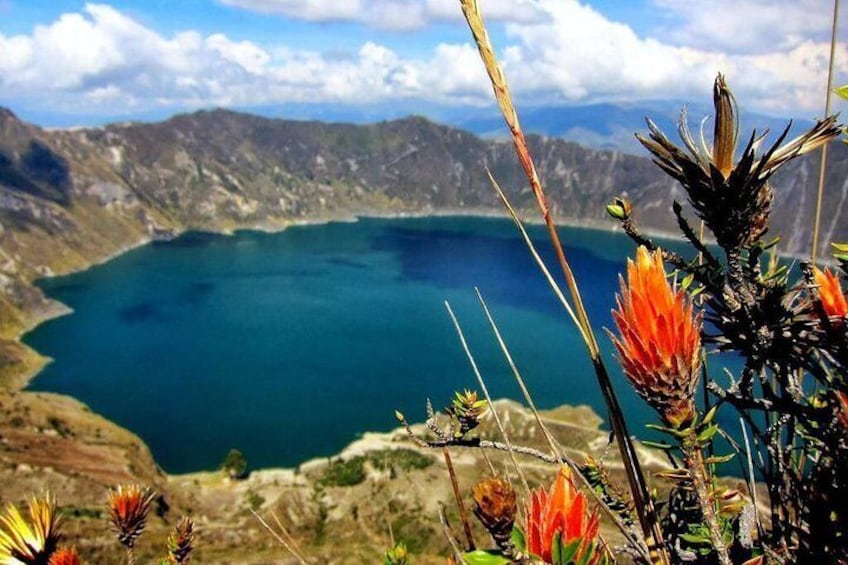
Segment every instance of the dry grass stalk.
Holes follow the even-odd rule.
[[[453,492],[466,538],[466,551],[473,551],[476,546],[473,537],[467,511],[459,485],[455,470],[453,466],[448,448],[444,447],[442,451],[451,483]]]
[[[647,550],[643,543],[633,535],[633,530],[622,521],[621,516],[611,509],[582,473],[579,465],[565,453],[563,449],[558,445],[552,434],[542,419],[521,374],[515,364],[497,325],[479,289],[475,288],[478,299],[491,326],[503,353],[509,364],[514,376],[537,423],[542,430],[549,444],[553,458],[568,466],[575,474],[600,507],[613,522],[628,541],[634,548]]]
[[[446,308],[457,332],[462,346],[465,352],[474,373],[489,405],[490,411],[495,421],[499,431],[509,449],[509,455],[517,474],[521,481],[527,495],[529,496],[531,491],[525,475],[519,464],[511,447],[511,442],[503,424],[493,405],[492,400],[487,387],[468,345],[461,327],[455,315],[448,302],[445,303]]]
[[[268,532],[288,551],[296,558],[301,565],[309,565],[309,563],[296,546],[292,544],[290,540],[285,539],[283,535],[272,528],[261,516],[251,509],[250,511],[253,515]]]
[[[582,325],[578,319],[571,305],[538,252],[516,211],[509,201],[499,184],[487,168],[487,174],[492,185],[520,233],[534,260],[542,272],[557,298],[563,306],[577,328],[587,348],[590,347],[590,339]]]
[[[670,561],[663,539],[656,510],[649,494],[642,470],[608,374],[600,355],[600,351],[584,306],[575,277],[567,260],[548,206],[547,199],[539,178],[514,106],[503,70],[497,61],[476,0],[460,0],[462,10],[473,36],[485,68],[492,84],[494,94],[511,134],[518,158],[527,177],[538,204],[556,255],[563,272],[576,309],[576,316],[583,331],[587,346],[607,407],[609,416],[618,444],[642,530],[652,552],[654,562],[668,565]]]
[[[811,262],[815,264],[817,258],[820,228],[821,210],[823,200],[826,171],[826,167],[828,152],[828,145],[824,144],[822,148],[817,190],[817,196],[814,221],[813,237],[811,253]],[[833,78],[834,72],[835,52],[837,40],[837,26],[839,14],[839,0],[834,0],[834,6],[832,20],[832,24],[827,83],[825,99],[825,108],[824,115],[828,116],[830,112],[833,88]]]
[[[551,449],[551,453],[555,457],[562,453],[562,450],[557,444],[553,436],[543,421],[522,376],[519,371],[492,315],[479,289],[475,287],[475,292],[483,310],[491,326],[502,352],[525,399],[538,425],[542,431]]]

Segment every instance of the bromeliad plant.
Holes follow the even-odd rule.
[[[810,260],[794,275],[776,260],[777,238],[766,242],[774,198],[773,175],[791,160],[822,147],[841,133],[834,116],[825,117],[799,136],[787,141],[790,125],[770,143],[755,131],[740,143],[736,103],[721,73],[713,85],[714,125],[711,144],[695,141],[683,111],[679,124],[680,146],[674,143],[649,119],[647,135],[636,135],[657,165],[683,187],[688,201],[673,203],[672,209],[689,253],[664,251],[639,230],[633,205],[622,195],[606,208],[637,245],[613,313],[616,331],[608,332],[628,382],[658,414],[657,430],[667,439],[651,444],[664,451],[671,466],[657,478],[671,483],[662,500],[649,491],[577,285],[556,228],[502,71],[488,37],[476,0],[459,0],[549,234],[568,292],[567,296],[534,247],[512,205],[491,175],[493,186],[521,232],[531,254],[580,332],[592,361],[627,478],[626,488],[611,483],[602,462],[592,457],[582,464],[571,460],[556,443],[536,412],[537,421],[550,444],[551,455],[509,443],[471,355],[472,363],[504,442],[470,436],[482,414],[461,406],[472,406],[477,396],[465,391],[448,410],[450,429],[441,429],[428,406],[428,427],[435,439],[410,436],[419,445],[435,448],[468,447],[509,451],[522,484],[527,482],[514,456],[521,453],[562,466],[552,489],[525,492],[525,515],[518,515],[518,495],[505,476],[487,479],[473,488],[474,512],[493,540],[495,549],[463,552],[452,542],[454,562],[489,564],[512,562],[558,564],[608,562],[624,552],[637,563],[764,564],[848,563],[848,300],[842,285],[848,273],[848,245],[834,244],[840,272],[817,268]],[[744,362],[738,375],[726,370],[720,378],[710,378],[705,368],[708,353],[731,351]],[[747,493],[722,487],[715,469],[735,457],[747,479]],[[603,514],[617,527],[626,544],[614,552],[599,535],[598,520]],[[534,414],[535,405],[481,297],[497,338]],[[722,430],[716,420],[720,411],[724,422],[737,415],[742,428]],[[735,452],[717,455],[719,436]],[[686,214],[693,214],[701,220],[700,230],[693,227]],[[695,400],[703,382],[703,407]],[[710,236],[718,247],[707,246]]]
[[[83,562],[76,547],[59,545],[63,538],[61,531],[63,518],[52,495],[47,494],[42,497],[32,497],[28,504],[28,518],[14,505],[9,505],[5,513],[0,514],[0,565],[81,565]],[[117,536],[119,542],[127,552],[127,562],[131,565],[137,561],[134,551],[135,543],[142,534],[155,494],[149,489],[133,484],[119,486],[109,492],[106,506],[111,526]],[[185,565],[190,562],[195,543],[195,524],[189,517],[181,517],[168,539],[168,552],[165,558],[159,561],[160,565]]]

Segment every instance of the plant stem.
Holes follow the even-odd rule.
[[[813,237],[811,253],[811,263],[816,263],[818,249],[821,213],[826,175],[826,169],[828,144],[823,144],[821,152],[821,156],[814,221]],[[833,84],[835,53],[837,38],[837,25],[839,14],[839,0],[834,0],[834,6],[832,20],[832,30],[830,46],[824,117],[828,116],[830,112]]]
[[[733,565],[730,559],[727,547],[724,540],[716,511],[710,476],[707,471],[700,444],[697,439],[697,433],[693,427],[690,436],[685,439],[683,443],[684,459],[694,491],[698,499],[709,533],[711,543],[721,565]]]
[[[467,542],[466,551],[473,551],[475,546],[466,510],[456,475],[449,452],[447,447],[443,447],[443,453],[460,516]]]
[[[599,347],[581,297],[577,282],[563,249],[546,197],[509,91],[505,75],[495,55],[476,0],[460,0],[461,7],[492,85],[495,97],[511,134],[517,156],[535,197],[574,303],[578,325],[582,330],[598,381],[604,397],[613,430],[625,468],[631,493],[642,530],[652,554],[652,563],[670,564],[670,560],[664,542],[657,514],[647,488],[643,473],[625,423],[622,412],[601,356]]]

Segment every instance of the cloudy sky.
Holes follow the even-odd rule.
[[[0,104],[41,125],[85,124],[136,117],[162,117],[178,111],[218,106],[246,109],[284,108],[293,103],[336,107],[425,105],[458,107],[490,105],[491,94],[456,0],[113,0],[100,3],[66,0],[0,0]],[[715,72],[724,72],[738,97],[747,108],[774,115],[812,117],[823,111],[833,1],[822,0],[479,0],[494,42],[520,104],[530,106],[655,100],[708,101]],[[837,84],[848,83],[848,23],[843,16],[836,58]]]

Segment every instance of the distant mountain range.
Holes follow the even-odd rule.
[[[675,101],[644,101],[637,103],[604,103],[573,105],[521,106],[520,117],[523,127],[529,133],[557,137],[591,148],[612,150],[641,155],[647,154],[634,137],[634,132],[646,130],[645,118],[649,117],[667,132],[675,131],[682,108],[687,107],[692,132],[698,132],[705,116],[711,115],[713,109],[707,104],[691,104]],[[410,116],[422,116],[439,123],[466,130],[484,138],[499,139],[507,135],[502,117],[496,107],[445,106],[422,100],[408,100],[390,104],[367,104],[357,105],[298,103],[244,107],[237,111],[265,117],[301,121],[316,121],[364,125],[400,119]],[[741,113],[744,130],[781,132],[791,119],[743,111]],[[80,123],[100,123],[103,119],[92,115],[67,116],[42,113],[37,116],[39,122],[64,127],[76,126]],[[168,116],[161,111],[127,116],[125,120],[152,122],[164,120]],[[800,131],[813,124],[813,116],[793,116],[793,132]],[[704,122],[705,133],[710,134],[712,122]]]
[[[167,237],[187,229],[222,231],[244,228],[277,229],[295,222],[347,218],[357,214],[480,213],[502,212],[484,172],[489,167],[517,207],[535,217],[533,199],[514,156],[512,144],[498,139],[483,139],[471,133],[418,118],[359,125],[273,119],[223,110],[195,112],[155,123],[132,123],[85,129],[45,130],[20,120],[10,110],[0,109],[0,337],[13,339],[37,320],[48,305],[30,282],[39,276],[81,268],[154,238]],[[626,194],[633,202],[640,224],[649,230],[677,231],[670,209],[672,200],[686,200],[682,190],[659,171],[648,159],[624,153],[586,148],[560,138],[532,136],[529,140],[556,217],[564,222],[613,227],[603,208],[615,195]],[[810,244],[818,157],[813,155],[792,163],[773,181],[776,189],[774,233],[783,233],[782,252],[805,252]],[[848,147],[833,143],[821,243],[848,239],[848,223],[843,221],[848,190]],[[597,107],[598,121],[545,118],[546,113],[525,112],[525,123],[547,124],[551,131],[580,128],[616,134],[609,125],[636,114]],[[669,115],[657,120],[675,138]],[[485,118],[469,117],[485,128]]]
[[[604,103],[577,105],[531,106],[521,108],[519,114],[523,128],[529,133],[562,138],[587,147],[625,152],[637,155],[647,155],[633,134],[647,129],[645,119],[649,117],[666,132],[675,132],[682,109],[686,108],[692,132],[699,132],[705,116],[712,115],[712,108],[704,104],[697,105],[674,101],[648,101],[636,103]],[[366,124],[398,119],[413,115],[424,116],[439,123],[463,129],[485,138],[500,139],[507,135],[503,119],[496,107],[451,107],[420,101],[409,101],[404,103],[354,106],[319,104],[293,104],[247,108],[245,112],[270,117],[298,120],[318,120],[326,122]],[[791,119],[749,112],[741,112],[742,126],[747,130],[782,132]],[[814,123],[812,116],[794,116],[791,133],[802,131]],[[711,135],[712,121],[707,120],[703,125],[707,138]]]

